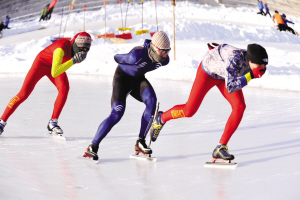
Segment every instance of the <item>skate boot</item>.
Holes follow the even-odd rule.
[[[155,142],[161,130],[164,125],[161,120],[161,116],[163,112],[161,111],[159,111],[156,115],[153,122],[151,126],[150,133],[151,137],[151,141]]]
[[[56,119],[50,119],[50,120],[47,127],[49,132],[49,134],[53,134],[60,135],[60,137],[63,133],[63,131],[57,123],[58,123],[58,120]]]
[[[234,156],[232,155],[228,152],[228,148],[227,145],[218,145],[213,152],[212,157],[213,155],[213,161],[211,162],[219,161],[223,162],[227,162],[231,163],[229,162],[234,159]]]
[[[85,151],[84,155],[82,156],[85,157],[95,160],[93,161],[98,161],[98,156],[97,154],[99,147],[98,145],[95,145],[91,143]]]
[[[4,127],[5,127],[7,123],[1,119],[0,120],[0,136],[4,131]]]
[[[146,156],[152,154],[152,150],[146,145],[145,137],[141,138],[138,138],[135,146],[136,155],[139,155],[137,154],[141,153]]]

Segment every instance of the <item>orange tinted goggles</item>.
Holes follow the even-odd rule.
[[[169,49],[161,49],[156,46],[152,43],[150,43],[154,46],[152,47],[155,47],[155,50],[160,53],[163,54],[168,54],[170,52],[171,48]]]

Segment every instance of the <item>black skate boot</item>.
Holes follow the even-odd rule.
[[[139,155],[137,154],[142,153],[144,155],[149,155],[149,157],[151,153],[152,155],[152,151],[146,144],[145,137],[141,138],[138,138],[135,146],[136,155]]]
[[[161,111],[159,111],[156,115],[151,126],[150,133],[151,137],[151,141],[155,142],[161,130],[164,125],[161,120],[161,116],[163,112]]]
[[[234,159],[234,156],[232,155],[228,152],[228,148],[227,145],[218,145],[213,152],[212,157],[213,155],[213,160],[218,161],[230,161]]]
[[[59,125],[58,127],[58,120],[56,119],[50,119],[49,123],[48,124],[47,128],[49,132],[49,134],[55,134],[61,136],[62,136],[63,132],[63,131],[60,127]]]
[[[85,151],[85,152],[83,156],[83,157],[87,157],[88,158],[93,159],[93,161],[98,161],[98,156],[97,154],[99,147],[98,145],[95,145],[91,143]]]
[[[5,127],[7,123],[1,119],[0,120],[0,136],[4,131],[4,127]]]

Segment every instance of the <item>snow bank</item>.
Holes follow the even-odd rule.
[[[179,2],[176,7],[176,58],[175,62],[173,49],[170,54],[171,61],[169,65],[147,74],[147,77],[176,80],[182,80],[193,81],[198,66],[204,54],[207,50],[206,43],[213,41],[221,43],[227,43],[240,48],[246,48],[248,43],[258,43],[263,45],[267,49],[269,56],[269,63],[267,72],[262,79],[251,81],[249,86],[272,89],[289,90],[293,90],[300,91],[300,38],[289,33],[285,32],[280,32],[273,28],[274,24],[270,18],[261,16],[256,14],[256,9],[247,7],[233,8],[214,7],[186,2]],[[136,36],[133,31],[142,29],[141,23],[133,23],[134,19],[141,19],[141,4],[135,4],[134,6],[130,5],[128,11],[127,25],[132,28],[133,39],[129,40],[130,44],[116,44],[104,39],[98,39],[93,35],[94,42],[86,60],[79,65],[74,66],[68,70],[68,73],[79,74],[90,74],[113,75],[116,65],[114,61],[113,56],[118,53],[125,53],[131,50],[134,46],[142,45],[144,40],[151,38],[149,34],[145,34],[141,36]],[[29,69],[35,57],[42,49],[51,44],[51,39],[59,34],[40,39],[25,41],[21,40],[17,45],[2,45],[0,40],[0,54],[1,62],[0,73],[26,73]],[[51,21],[39,23],[38,19],[32,22],[16,23],[12,23],[13,29],[4,31],[4,37],[15,37],[18,41],[18,34],[35,30],[44,26],[48,29],[60,27],[61,16],[53,14]],[[164,30],[169,35],[171,40],[173,40],[173,31],[172,14],[173,10],[169,2],[158,2],[158,12],[159,30]],[[86,13],[86,24],[104,20],[104,9]],[[108,20],[116,20],[116,23],[120,23],[120,9],[119,5],[108,5],[107,10]],[[146,2],[144,5],[144,18],[147,19],[155,18],[154,2]],[[83,13],[71,14],[69,19],[68,24],[82,23]],[[153,23],[144,23],[142,26],[150,31],[156,31],[155,19]],[[300,19],[289,15],[288,18],[296,23],[294,28],[300,30],[299,25]],[[105,33],[104,27],[100,29],[92,29],[86,31],[100,34]],[[115,28],[107,27],[106,32],[112,32],[116,34],[121,34]],[[73,31],[67,31],[64,36],[72,36],[77,33]],[[123,4],[123,16],[126,9],[127,4]],[[67,16],[65,15],[62,21],[65,21]]]

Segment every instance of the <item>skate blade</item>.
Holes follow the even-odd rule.
[[[130,158],[131,158],[139,160],[149,161],[156,162],[157,158],[155,157],[151,157],[143,155],[130,154]]]
[[[67,140],[66,137],[62,136],[64,135],[57,134],[53,134],[53,136],[52,136],[54,140],[59,140],[66,141]]]
[[[66,137],[62,136],[64,135],[53,134],[49,132],[48,131],[45,135],[50,138],[51,138],[56,141],[66,141],[67,140]]]
[[[236,168],[238,164],[236,163],[232,163],[228,161],[223,161],[219,162],[206,162],[204,165],[204,167],[215,168],[226,168],[230,169],[228,168],[234,169]]]
[[[88,161],[93,163],[94,164],[98,164],[99,162],[99,160],[97,160],[97,161],[92,159],[91,157],[85,156],[85,153],[83,156],[79,156],[77,157],[78,159]]]

